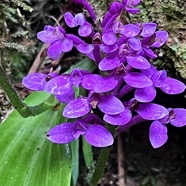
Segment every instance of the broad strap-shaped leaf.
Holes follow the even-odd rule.
[[[169,114],[168,110],[164,107],[160,105],[152,103],[143,103],[145,104],[140,104],[136,110],[135,111],[143,118],[147,120],[157,120],[162,118],[168,115]]]
[[[186,125],[186,109],[180,108],[174,108],[173,110],[175,117],[174,115],[171,119],[170,117],[170,124],[171,124],[176,127],[182,127]]]
[[[0,181],[0,185],[6,186],[15,185],[42,185],[49,186],[53,185],[58,186],[64,185],[66,186],[70,186],[71,178],[71,157],[70,152],[69,145],[57,145],[53,143],[46,139],[46,132],[52,127],[56,124],[60,122],[65,122],[65,119],[61,117],[61,109],[57,110],[51,109],[35,117],[23,118],[19,115],[17,111],[13,111],[9,116],[0,126],[0,136],[1,134],[0,143],[1,148],[0,155],[0,164],[1,162],[0,171],[1,178]],[[26,99],[26,103],[31,103],[32,106],[40,103],[48,97],[48,94],[41,92],[35,92],[30,96]]]
[[[80,139],[76,140],[70,143],[72,158],[72,185],[75,186],[77,185],[77,181],[79,174],[79,140]]]
[[[112,145],[114,141],[112,134],[104,127],[100,125],[94,124],[90,124],[88,127],[87,131],[84,135],[85,138],[87,142],[93,146],[98,147],[104,147]]]
[[[98,103],[98,107],[103,113],[113,115],[118,114],[124,111],[124,106],[120,100],[114,96],[110,95],[103,95],[105,96],[101,96],[99,101]]]
[[[151,124],[149,132],[149,137],[151,144],[153,147],[154,148],[158,148],[165,144],[168,138],[167,132],[167,128],[166,125],[165,125],[158,121],[155,121]]]
[[[74,100],[69,103],[68,103],[64,109],[63,114],[64,117],[69,118],[76,118],[86,115],[91,109],[90,103],[88,102],[87,98],[78,98]]]
[[[82,141],[83,149],[83,153],[85,164],[88,169],[92,167],[93,165],[93,154],[92,147],[84,138],[83,136]]]

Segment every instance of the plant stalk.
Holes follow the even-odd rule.
[[[110,153],[111,147],[107,147],[102,149],[101,148],[97,164],[94,172],[93,173],[90,183],[90,186],[97,186],[99,182],[103,175],[104,170],[106,166],[107,161]]]

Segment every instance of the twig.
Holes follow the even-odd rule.
[[[124,163],[123,150],[121,137],[120,133],[117,138],[117,156],[118,170],[118,174],[119,186],[126,186],[125,181],[125,174],[124,169],[122,165],[123,161]]]

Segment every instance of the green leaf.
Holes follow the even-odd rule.
[[[60,123],[66,121],[66,119],[62,118],[61,112],[63,108],[54,108],[34,117],[24,118],[21,117],[16,110],[12,112],[8,118],[0,125],[0,145],[1,149],[0,154],[0,185],[5,186],[69,186],[71,181],[71,165],[72,167],[71,153],[69,145],[58,145],[52,143],[46,139],[46,133],[52,126]],[[43,92],[35,92],[30,96],[26,99],[26,103],[33,106],[40,103],[45,100],[48,96],[48,94]]]
[[[71,150],[72,154],[72,185],[75,186],[77,185],[77,181],[79,174],[79,140],[80,139],[76,140],[70,143]]]
[[[89,143],[88,145],[87,141],[83,138],[82,137],[83,141],[83,153],[86,167],[89,169],[92,168],[93,164],[93,158],[92,147]]]
[[[66,73],[71,73],[74,68],[77,68],[83,70],[87,70],[91,72],[93,72],[96,68],[97,67],[94,61],[93,61],[86,57],[86,58],[83,59],[76,64],[71,66],[70,69],[65,72]]]

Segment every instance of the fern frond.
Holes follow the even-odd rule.
[[[23,8],[23,10],[31,12],[33,11],[33,8],[29,6],[25,3],[18,0],[9,0],[12,2],[16,5],[22,8]]]

